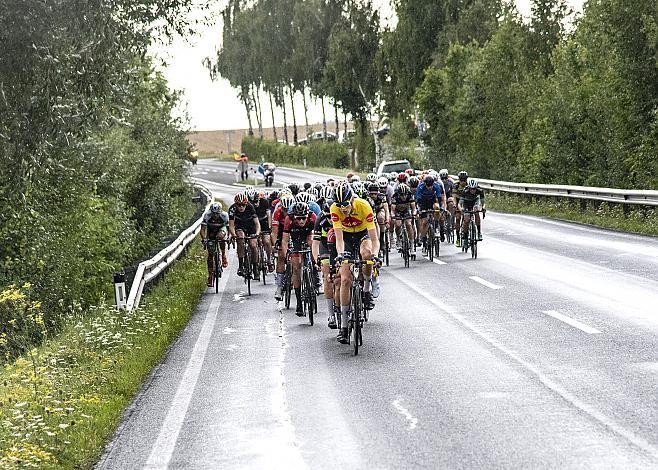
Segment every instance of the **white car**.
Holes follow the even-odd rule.
[[[387,174],[391,172],[395,172],[400,173],[412,168],[412,167],[409,161],[405,159],[406,160],[383,161],[379,166],[377,172],[377,176],[381,176],[383,174]]]

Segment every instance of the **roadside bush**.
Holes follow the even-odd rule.
[[[341,144],[334,142],[313,141],[306,145],[293,147],[275,142],[247,136],[242,139],[242,151],[246,154],[254,161],[261,161],[262,159],[278,164],[303,164],[305,158],[307,166],[320,166],[338,168],[347,168],[349,161],[347,149]]]

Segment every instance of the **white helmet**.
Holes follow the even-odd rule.
[[[376,182],[377,178],[376,174],[374,173],[369,173],[366,177],[366,181],[371,182]]]
[[[377,179],[377,183],[380,189],[386,189],[388,185],[388,178],[384,177],[386,176],[382,176]]]
[[[478,184],[477,180],[474,178],[469,178],[467,184],[468,188],[477,188]]]

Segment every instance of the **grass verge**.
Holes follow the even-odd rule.
[[[154,366],[158,364],[172,342],[187,323],[205,288],[205,255],[198,243],[192,243],[189,253],[173,266],[162,281],[143,298],[140,308],[132,312],[118,311],[111,305],[103,304],[82,315],[82,311],[70,312],[69,327],[57,337],[34,349],[0,371],[0,468],[91,468],[99,457],[105,444],[117,427],[122,414]]]
[[[486,198],[487,207],[499,212],[541,216],[625,232],[654,236],[658,236],[658,209],[642,206],[631,207],[625,212],[623,206],[619,204],[590,201],[583,207],[580,200],[554,197],[533,197],[531,201],[526,195],[517,195],[495,191],[488,191]]]

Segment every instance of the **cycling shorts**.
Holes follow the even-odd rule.
[[[369,234],[367,230],[356,232],[343,232],[344,247],[346,252],[349,252],[353,259],[358,259],[359,256],[361,243],[365,240],[370,239]]]

